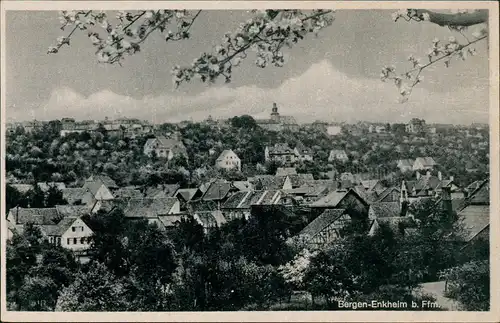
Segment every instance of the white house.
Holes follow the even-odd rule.
[[[335,160],[343,162],[347,162],[349,159],[345,150],[333,149],[335,150],[331,150],[329,156],[328,161],[331,162],[335,161]]]
[[[50,244],[59,245],[67,249],[74,251],[85,251],[89,249],[93,232],[85,222],[81,218],[75,217],[65,217],[57,225],[41,225],[41,231],[45,234]]]
[[[298,159],[295,150],[290,148],[286,143],[283,144],[276,144],[273,146],[265,146],[265,161],[268,162],[273,160],[285,164],[295,163]]]
[[[236,169],[241,172],[241,161],[239,157],[230,149],[226,150],[224,150],[217,159],[215,165],[216,168],[221,169],[229,170],[230,169]]]
[[[295,147],[294,151],[296,156],[298,160],[305,161],[313,161],[313,153],[311,149],[305,147],[305,146],[302,145],[300,146]]]
[[[416,158],[413,165],[413,169],[414,171],[425,170],[432,170],[437,164],[433,158],[431,157],[420,157]]]
[[[339,126],[333,125],[331,125],[327,127],[327,134],[331,136],[335,136],[341,133],[342,128]]]
[[[183,143],[179,140],[173,139],[168,139],[162,136],[157,137],[148,139],[145,145],[143,150],[145,155],[152,156],[154,152],[157,157],[162,158],[166,158],[168,161],[177,156],[183,155],[181,156],[187,157],[187,153],[186,148]]]

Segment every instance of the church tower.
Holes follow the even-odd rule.
[[[271,116],[271,120],[276,121],[274,122],[279,122],[280,120],[280,116],[278,112],[278,108],[276,103],[273,103],[273,106]]]

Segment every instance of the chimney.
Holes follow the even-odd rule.
[[[431,176],[431,172],[428,170],[426,173],[426,177],[430,177]]]
[[[442,174],[440,170],[438,173],[438,178],[441,182],[442,178]]]
[[[416,173],[416,179],[419,180],[421,176],[420,172],[418,170]]]
[[[454,181],[454,176],[450,176],[450,181]]]
[[[451,189],[448,187],[443,187],[442,190],[442,198],[443,208],[447,213],[447,214],[451,215],[453,211],[452,204],[451,193]]]

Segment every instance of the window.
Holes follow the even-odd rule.
[[[76,227],[72,227],[72,232],[76,232]]]
[[[81,245],[82,244],[85,244],[85,237],[82,237],[80,240]]]
[[[57,237],[57,245],[59,245],[60,247],[61,243],[61,237]]]
[[[77,238],[73,238],[73,244],[77,244]]]
[[[67,238],[67,244],[70,245],[71,243],[70,244],[71,239],[69,238]]]

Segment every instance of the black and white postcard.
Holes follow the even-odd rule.
[[[496,2],[237,2],[2,1],[1,164],[1,318],[7,322],[58,321],[209,321],[213,322],[328,321],[439,321],[496,322],[500,321],[498,272],[499,192],[499,61],[498,50],[499,11]]]

